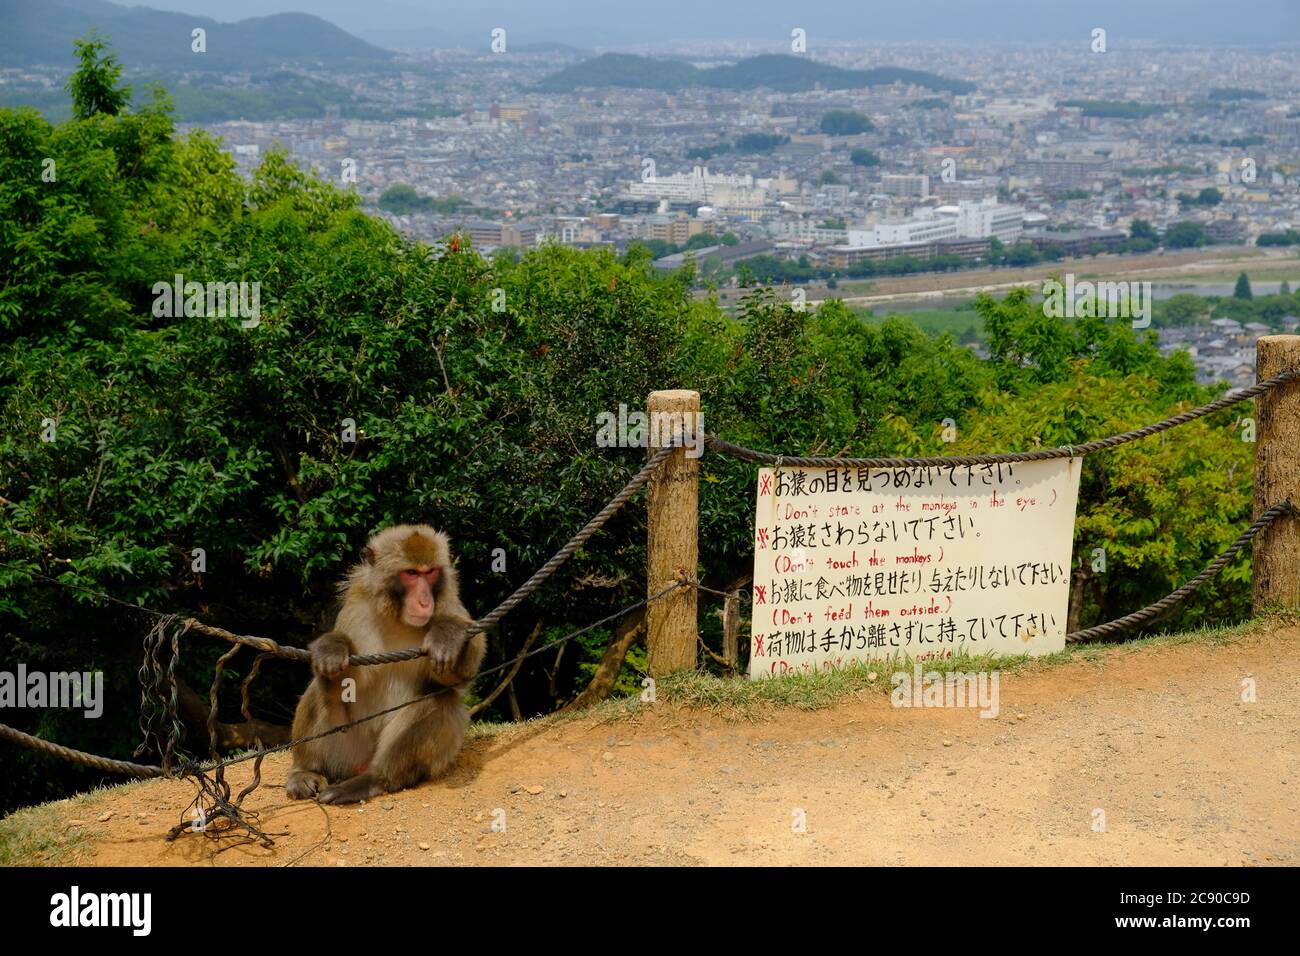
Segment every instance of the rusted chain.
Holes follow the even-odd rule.
[[[1077,445],[1031,451],[961,456],[870,458],[788,456],[742,447],[711,434],[705,437],[706,445],[715,452],[750,462],[798,467],[826,467],[895,468],[960,466],[1037,461],[1077,457],[1151,436],[1255,397],[1300,376],[1300,371],[1288,370],[1252,386],[1233,390],[1217,400],[1144,427]]]
[[[1296,509],[1290,502],[1280,502],[1267,509],[1222,553],[1196,576],[1164,598],[1138,611],[1112,621],[1066,635],[1066,642],[1080,642],[1124,631],[1153,619],[1183,601],[1222,570],[1237,553],[1261,531],[1281,516],[1297,514]]]

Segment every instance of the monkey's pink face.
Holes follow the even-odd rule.
[[[441,570],[438,566],[430,568],[414,568],[401,571],[399,577],[402,589],[401,610],[402,621],[409,626],[418,628],[427,625],[435,610],[434,594]]]

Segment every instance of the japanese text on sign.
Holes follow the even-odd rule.
[[[1038,655],[1061,650],[1064,644],[1073,532],[1082,459],[1071,458],[1026,463],[882,469],[850,468],[764,468],[758,474],[750,677],[769,676],[899,656],[922,660],[959,654]]]

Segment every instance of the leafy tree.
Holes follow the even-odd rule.
[[[1199,223],[1189,222],[1180,222],[1169,227],[1166,232],[1164,240],[1166,247],[1173,249],[1198,247],[1210,244],[1203,227]]]
[[[1209,322],[1209,308],[1206,300],[1199,296],[1191,293],[1177,293],[1164,302],[1157,305],[1155,320],[1157,325],[1176,327]]]
[[[67,89],[72,99],[73,116],[84,121],[96,115],[115,116],[124,111],[130,101],[130,88],[119,85],[122,69],[115,57],[107,47],[107,43],[93,33],[74,42],[79,65],[67,81]]]
[[[1158,236],[1155,230],[1149,221],[1139,218],[1132,221],[1130,229],[1130,239],[1148,239],[1154,241],[1158,240]]]
[[[831,110],[824,114],[820,123],[820,129],[822,133],[830,135],[855,135],[871,131],[875,128],[871,120],[865,115],[854,111],[844,110]]]
[[[1295,245],[1300,244],[1300,231],[1292,229],[1282,233],[1264,233],[1259,236],[1257,240],[1257,245],[1262,246],[1278,246]]]
[[[766,153],[785,143],[789,142],[789,137],[777,134],[750,133],[741,135],[735,142],[734,148],[738,153]]]
[[[378,199],[378,207],[387,212],[397,215],[406,215],[419,211],[429,211],[433,208],[431,198],[420,195],[410,184],[398,183],[385,190]]]
[[[856,148],[850,152],[850,159],[854,165],[867,167],[880,165],[881,161],[880,157],[871,150],[860,148]]]
[[[1243,271],[1239,276],[1236,282],[1233,295],[1235,299],[1248,300],[1253,299],[1253,295],[1249,279],[1247,273]]]

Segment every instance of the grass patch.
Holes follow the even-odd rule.
[[[61,800],[19,809],[0,820],[0,866],[67,865],[74,863],[82,850],[91,845],[85,827],[67,825],[64,821],[65,815],[76,819],[78,808],[85,807],[87,813],[91,812],[90,804],[96,796],[110,788],[97,788],[92,791]]]

